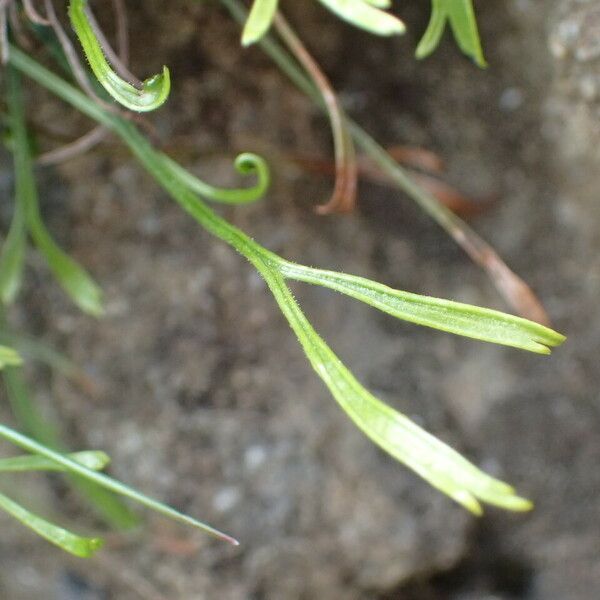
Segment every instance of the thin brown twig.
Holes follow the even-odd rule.
[[[60,147],[46,152],[39,155],[36,161],[38,164],[46,166],[55,165],[75,157],[88,151],[106,138],[108,131],[102,126],[98,126],[93,129],[84,135],[73,141]]]
[[[331,84],[315,60],[295,33],[281,13],[277,13],[274,20],[274,24],[278,33],[293,54],[304,68],[319,90],[324,102],[329,118],[333,135],[336,167],[336,178],[332,196],[326,204],[318,206],[315,210],[320,214],[343,213],[351,212],[354,208],[356,203],[357,180],[358,174],[354,146],[345,124],[346,120],[342,109]]]
[[[118,55],[121,61],[124,65],[129,65],[129,44],[128,21],[127,11],[123,0],[113,0],[113,9],[115,17],[115,31],[116,29],[117,51]]]
[[[33,0],[23,0],[23,7],[26,15],[29,20],[37,24],[46,26],[50,26],[50,21],[46,18],[39,14],[33,3]]]
[[[410,170],[411,177],[417,181],[420,186],[434,196],[442,204],[461,216],[469,216],[478,214],[488,209],[494,199],[488,199],[484,201],[474,201],[444,181],[427,173],[418,172],[408,167],[403,167]],[[372,161],[367,157],[359,157],[357,162],[359,178],[378,184],[383,184],[396,187],[394,182]],[[286,157],[306,171],[326,175],[335,175],[335,166],[331,161],[315,158],[295,155]],[[399,156],[404,155],[404,146],[402,152],[396,152],[394,146],[390,151]],[[430,161],[423,162],[419,160],[413,162],[422,167]],[[407,156],[412,157],[411,152],[407,152]],[[417,155],[422,149],[416,149]]]

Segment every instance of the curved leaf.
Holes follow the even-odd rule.
[[[244,204],[253,202],[263,197],[270,184],[270,171],[265,159],[253,153],[242,153],[235,160],[235,169],[242,175],[256,175],[257,179],[256,185],[249,188],[228,189],[215,187],[201,180],[167,156],[163,155],[164,163],[171,171],[184,185],[204,198],[215,202],[229,204]]]
[[[282,273],[285,277],[329,288],[359,300],[399,319],[451,333],[484,341],[518,348],[540,354],[550,354],[551,348],[561,344],[565,340],[564,336],[540,324],[509,314],[477,306],[401,291],[361,277],[335,272],[311,268],[286,261],[279,264]]]
[[[68,11],[72,26],[75,31],[94,74],[99,82],[114,99],[125,107],[138,112],[145,112],[157,109],[166,101],[170,91],[170,74],[168,68],[164,65],[162,73],[152,76],[144,81],[141,90],[135,87],[117,75],[110,66],[89,22],[86,12],[87,0],[71,0]]]

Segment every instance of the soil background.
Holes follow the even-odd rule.
[[[471,223],[542,297],[556,328],[570,336],[567,344],[547,359],[406,325],[326,290],[297,285],[295,293],[318,329],[369,388],[535,501],[536,510],[520,517],[491,509],[476,520],[371,445],[349,422],[311,370],[262,281],[242,259],[203,232],[166,197],[115,141],[56,169],[39,169],[44,216],[55,236],[92,272],[106,293],[107,316],[99,322],[78,314],[54,283],[39,257],[31,254],[24,304],[10,315],[14,325],[57,346],[84,368],[93,385],[85,390],[59,374],[38,368],[28,371],[38,403],[61,420],[73,448],[103,448],[113,457],[110,473],[238,537],[242,547],[229,548],[154,515],[144,514],[144,528],[132,535],[109,535],[107,549],[90,562],[70,559],[3,517],[0,544],[0,597],[9,600],[51,599],[62,600],[263,600],[589,600],[600,596],[600,400],[599,396],[600,294],[600,1],[496,0],[476,3],[490,68],[479,71],[447,39],[433,58],[417,63],[411,54],[428,18],[427,2],[400,2],[397,10],[408,23],[408,36],[392,40],[375,39],[334,19],[316,2],[283,3],[293,22],[334,83],[348,112],[386,145],[411,144],[431,148],[446,160],[448,180],[474,198],[495,198]],[[274,183],[266,199],[252,206],[226,209],[223,214],[270,249],[307,264],[363,275],[402,289],[506,309],[483,273],[407,198],[384,185],[362,184],[358,210],[353,216],[318,218],[311,209],[329,196],[331,179],[301,171],[290,158],[331,156],[328,121],[258,51],[239,48],[239,29],[215,3],[144,1],[130,5],[133,71],[144,75],[169,64],[175,85],[166,108],[150,118],[169,153],[213,183],[233,185],[232,157],[242,149],[263,153],[273,165]],[[80,528],[97,526],[85,505],[57,479],[32,478],[16,490],[30,506]],[[28,103],[35,117],[69,136],[90,125],[32,87]],[[13,184],[8,153],[0,154],[0,190],[9,199]]]

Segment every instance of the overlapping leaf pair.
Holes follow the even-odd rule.
[[[423,58],[431,54],[439,44],[447,21],[461,50],[481,66],[485,66],[472,0],[432,0],[432,13],[428,28],[417,48],[417,58]],[[391,35],[402,34],[405,30],[405,26],[399,19],[384,10],[391,8],[391,0],[319,0],[325,6],[342,18],[356,26],[378,35]],[[254,0],[242,34],[242,44],[246,46],[259,41],[270,28],[278,7],[278,0]]]

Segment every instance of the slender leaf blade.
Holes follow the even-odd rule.
[[[420,325],[479,340],[517,348],[540,354],[550,354],[551,348],[561,344],[565,340],[564,336],[542,325],[516,316],[490,309],[398,290],[364,278],[342,273],[311,268],[285,261],[278,263],[282,273],[289,278],[332,289],[361,301],[394,317]]]
[[[89,469],[63,454],[58,453],[28,437],[1,424],[0,425],[0,436],[15,445],[27,451],[49,459],[65,469],[65,471],[83,478],[119,495],[134,501],[158,513],[201,530],[212,536],[235,545],[240,544],[235,539],[200,521],[146,495],[104,474]]]
[[[82,311],[95,316],[100,316],[103,312],[101,290],[89,275],[81,266],[58,247],[47,230],[41,217],[26,127],[19,75],[12,69],[9,69],[9,106],[14,143],[14,151],[17,199],[25,207],[25,220],[30,233],[36,245],[46,260],[58,281],[66,292]]]

